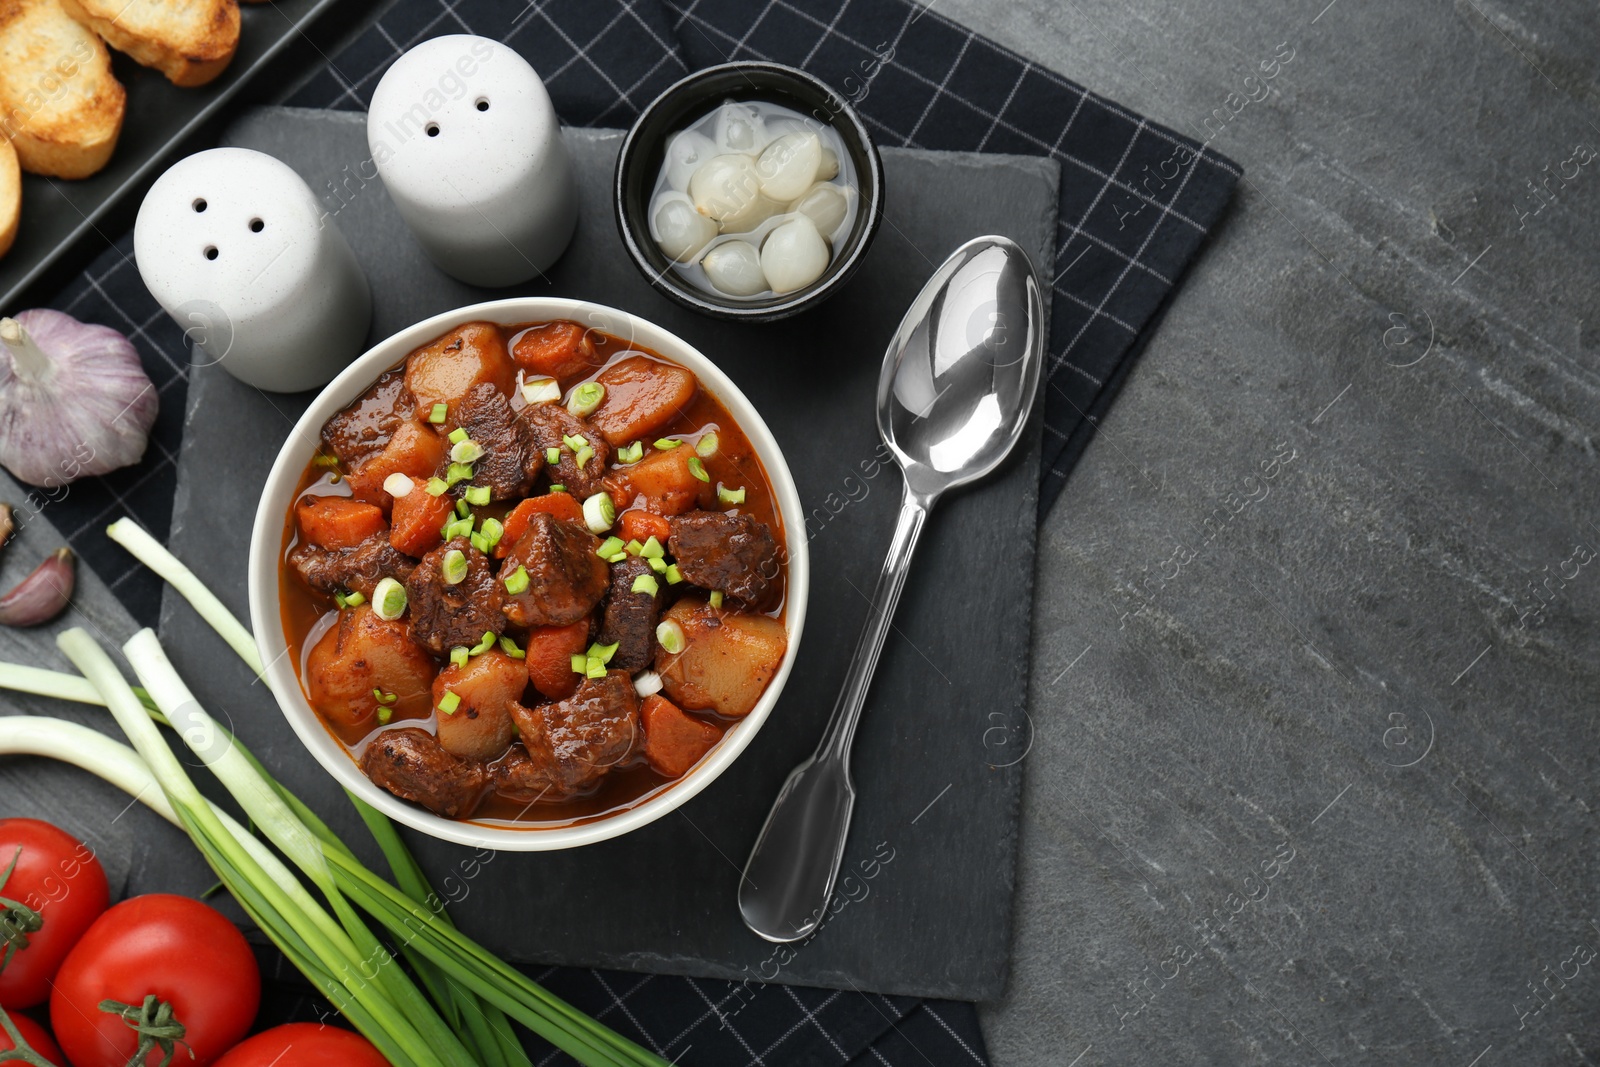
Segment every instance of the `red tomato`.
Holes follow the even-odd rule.
[[[61,966],[50,1001],[51,1022],[59,1043],[75,1067],[124,1067],[136,1053],[140,1038],[119,1014],[99,1009],[105,999],[138,1008],[148,994],[171,1006],[173,1018],[186,1029],[182,1040],[194,1056],[179,1053],[173,1060],[188,1067],[205,1067],[242,1039],[254,1019],[260,998],[260,978],[252,952],[240,932],[216,910],[194,899],[169,894],[151,894],[128,899],[105,912],[86,932]],[[146,1056],[146,1064],[159,1064],[163,1054],[157,1046]]]
[[[18,1014],[12,1014],[10,1018],[25,1042],[37,1053],[58,1067],[65,1067],[66,1061],[57,1045],[44,1028],[28,1017]],[[4,1052],[12,1050],[15,1046],[7,1033],[0,1027],[0,1067],[10,1064],[26,1064],[27,1061],[5,1057]]]
[[[50,984],[67,954],[87,928],[106,910],[110,896],[104,870],[88,846],[49,823],[27,818],[0,819],[0,874],[15,860],[15,867],[0,889],[0,952],[10,939],[24,945],[0,973],[0,1005],[8,1009],[25,1008],[45,1002]],[[31,933],[25,928],[32,923],[2,901],[18,902],[35,913],[41,926]]]
[[[214,1067],[389,1067],[388,1062],[367,1039],[351,1031],[316,1023],[292,1023],[278,1026],[253,1036],[237,1045],[216,1062]]]

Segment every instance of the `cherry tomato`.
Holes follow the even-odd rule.
[[[49,994],[49,985],[68,953],[83,933],[108,908],[109,892],[105,872],[89,847],[48,822],[24,818],[0,819],[0,875],[15,859],[15,867],[0,889],[0,956],[8,944],[27,945],[18,949],[0,973],[0,1005],[8,1009],[31,1007],[44,1002]],[[4,901],[19,903],[34,914],[20,913]]]
[[[275,1027],[253,1036],[237,1045],[216,1062],[214,1067],[389,1067],[388,1062],[366,1038],[352,1031],[316,1023],[292,1023]]]
[[[247,1032],[259,1005],[260,978],[252,952],[240,932],[220,913],[197,900],[169,894],[152,894],[131,898],[109,909],[88,929],[61,966],[50,1001],[51,1021],[58,1041],[75,1067],[124,1067],[136,1054],[140,1037],[119,1014],[99,1008],[105,999],[131,1006],[135,1019],[147,995],[170,1007],[171,1018],[185,1027],[182,1041],[194,1056],[179,1051],[173,1062],[189,1067],[205,1067],[237,1043]],[[152,1067],[162,1059],[163,1050],[153,1046],[144,1061]]]
[[[66,1060],[54,1041],[43,1027],[26,1016],[12,1013],[10,1017],[23,1039],[32,1050],[59,1067],[66,1067]],[[15,1045],[4,1030],[0,1028],[0,1066],[26,1064],[26,1061],[6,1057],[4,1053],[13,1049]]]

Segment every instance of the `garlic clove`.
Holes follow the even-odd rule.
[[[142,367],[138,353],[126,337],[109,327],[83,323],[62,312],[34,308],[0,320],[0,461],[16,478],[33,485],[53,488],[86,476],[99,475],[140,461],[158,410],[158,395]]]
[[[809,216],[801,214],[775,228],[767,237],[760,252],[761,269],[773,291],[780,294],[795,291],[813,283],[826,271],[830,258],[828,245]]]
[[[688,196],[681,192],[669,191],[659,195],[652,206],[650,217],[651,234],[665,255],[676,261],[684,263],[693,262],[699,252],[718,234],[718,226],[715,221],[698,212]]]
[[[763,118],[756,108],[748,104],[730,102],[723,105],[718,111],[714,126],[714,138],[717,149],[724,153],[756,154],[767,144],[768,139]]]
[[[10,540],[15,528],[13,508],[8,504],[0,502],[0,548]]]
[[[717,221],[738,215],[760,198],[759,179],[751,156],[740,154],[722,154],[714,157],[701,165],[691,177],[688,193],[697,211]]]
[[[701,264],[711,284],[720,291],[734,296],[752,296],[766,291],[769,287],[763,272],[759,253],[753,245],[741,240],[731,240],[718,245],[710,250],[702,260]]]
[[[853,191],[841,186],[819,181],[789,206],[788,211],[808,216],[822,235],[832,235],[847,218]]]
[[[821,143],[815,132],[789,133],[768,145],[757,160],[756,166],[762,194],[775,200],[787,202],[801,196],[815,181],[821,161]]]
[[[694,171],[703,163],[719,153],[714,142],[702,133],[692,130],[684,130],[673,136],[666,147],[666,177],[671,188],[680,192],[686,191]]]
[[[0,599],[0,624],[19,627],[38,625],[54,619],[69,605],[75,586],[74,553],[64,546],[41,563],[26,577]]]

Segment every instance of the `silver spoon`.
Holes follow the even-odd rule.
[[[1023,432],[1037,391],[1044,343],[1040,288],[1027,254],[1015,242],[997,235],[967,241],[934,273],[907,312],[889,346],[879,380],[877,414],[879,432],[904,471],[904,494],[897,526],[854,657],[819,748],[786,780],[747,862],[739,888],[740,911],[751,931],[772,942],[789,942],[811,935],[825,913],[844,852],[855,795],[848,762],[856,726],[927,514],[944,491],[987,475],[1007,456]]]

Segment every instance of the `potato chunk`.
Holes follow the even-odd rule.
[[[341,611],[338,623],[325,633],[308,655],[304,672],[311,702],[333,725],[349,730],[371,727],[380,704],[375,689],[384,694],[394,718],[425,718],[430,712],[434,665],[432,658],[411,640],[404,620],[382,620],[366,605]]]
[[[418,417],[427,419],[434,405],[441,402],[448,406],[444,423],[432,423],[435,429],[447,433],[456,427],[456,406],[479,382],[491,382],[503,393],[509,393],[515,381],[515,370],[497,326],[484,322],[475,322],[460,326],[436,341],[417,350],[408,357],[405,376],[406,385],[414,399]]]
[[[498,649],[491,649],[467,660],[465,667],[449,666],[438,674],[432,689],[434,707],[439,708],[447,691],[455,694],[458,702],[453,712],[438,711],[438,740],[445,750],[456,756],[485,761],[495,759],[506,751],[513,738],[513,726],[508,704],[521,698],[528,681],[523,664]]]
[[[608,367],[595,378],[605,389],[604,399],[589,419],[613,447],[620,447],[632,441],[648,438],[662,430],[684,411],[694,398],[698,385],[695,375],[687,369],[642,355],[625,357]]]
[[[655,664],[666,693],[679,708],[693,710],[712,710],[727,717],[748,715],[781,665],[787,650],[787,633],[782,623],[772,617],[713,609],[705,600],[688,595],[674,604],[665,617],[681,625],[687,642],[683,651],[675,656],[657,645]]]

